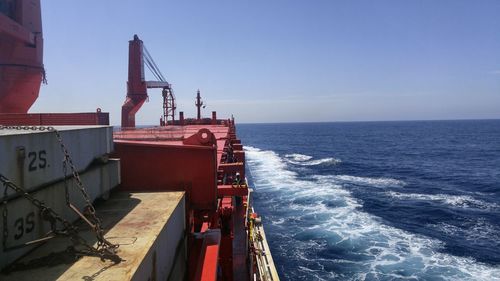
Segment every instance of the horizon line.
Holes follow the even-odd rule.
[[[380,122],[422,122],[445,121],[493,121],[497,120],[500,121],[500,118],[483,118],[479,119],[475,118],[460,118],[456,119],[413,119],[391,120],[365,120],[339,121],[341,120],[335,121],[295,121],[273,122],[237,122],[237,124],[304,124],[325,123],[357,123]]]

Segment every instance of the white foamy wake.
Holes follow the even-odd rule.
[[[303,163],[304,166],[312,166],[324,164],[337,164],[342,162],[340,161],[342,160],[331,157],[326,158],[314,160],[313,160]]]
[[[311,280],[329,280],[333,279],[346,280],[500,280],[500,269],[476,262],[474,259],[455,256],[439,252],[443,246],[440,241],[411,233],[384,224],[380,219],[360,210],[361,203],[339,184],[340,176],[318,176],[313,179],[301,179],[297,174],[286,169],[285,160],[273,152],[247,147],[247,159],[257,193],[265,194],[259,197],[277,222],[272,226],[279,231],[270,234],[276,240],[272,242],[278,250],[272,253],[298,266],[292,269],[288,268],[284,274],[291,280],[299,277]],[[374,184],[387,184],[387,180],[362,178],[364,182]],[[344,180],[360,180],[342,176]],[[265,218],[263,223],[273,223]]]
[[[398,186],[405,186],[406,184],[404,181],[391,178],[375,178],[361,177],[345,175],[336,175],[338,176],[333,176],[332,178],[342,182],[347,182],[357,184],[375,186],[379,187]]]
[[[313,157],[312,156],[296,153],[292,153],[294,154],[286,154],[285,156],[285,160],[289,163],[296,165],[307,166],[314,166],[324,164],[337,164],[342,162],[340,161],[342,160],[331,157],[319,159],[312,159]]]
[[[498,247],[500,244],[500,232],[498,228],[491,224],[484,218],[479,218],[479,219],[466,222],[469,224],[466,228],[442,222],[437,224],[430,224],[426,226],[432,228],[433,228],[450,236],[458,237],[470,241],[474,244],[483,241],[487,239],[490,241],[496,241],[497,246],[491,245],[493,247]]]
[[[293,154],[289,154],[285,155],[285,157],[294,161],[300,162],[309,160],[313,158],[312,156],[302,154],[294,153]]]
[[[429,194],[407,193],[403,193],[390,191],[386,194],[393,198],[403,200],[414,200],[429,201],[448,205],[453,207],[462,208],[470,208],[475,209],[490,210],[497,209],[500,207],[494,203],[490,203],[480,200],[476,199],[469,195],[460,195],[438,194]]]

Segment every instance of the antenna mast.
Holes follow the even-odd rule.
[[[201,99],[200,92],[199,88],[197,92],[196,102],[195,104],[197,108],[197,120],[201,120],[201,107],[205,105]]]

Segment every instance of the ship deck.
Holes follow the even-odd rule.
[[[57,280],[149,280],[166,280],[169,276],[175,279],[181,279],[185,269],[184,263],[178,262],[186,259],[179,256],[185,255],[184,226],[185,211],[184,192],[134,193],[118,192],[113,194],[109,200],[97,206],[97,214],[103,218],[103,227],[106,233],[105,237],[111,242],[119,245],[118,254],[123,260],[120,264],[115,264],[110,261],[103,262],[97,257],[84,256],[77,261],[31,269],[27,268],[7,274],[1,274],[0,279],[5,281],[34,280],[48,281]],[[20,262],[26,264],[33,264],[35,259],[43,258],[50,263],[49,254],[64,251],[70,244],[69,239],[61,238],[56,238],[43,245],[21,259]],[[82,226],[82,236],[94,243],[93,233],[86,226]]]

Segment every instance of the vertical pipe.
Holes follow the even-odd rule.
[[[217,123],[216,111],[212,111],[212,125],[216,125]]]
[[[185,112],[181,111],[179,113],[179,121],[181,126],[185,125],[184,124],[184,113]]]

